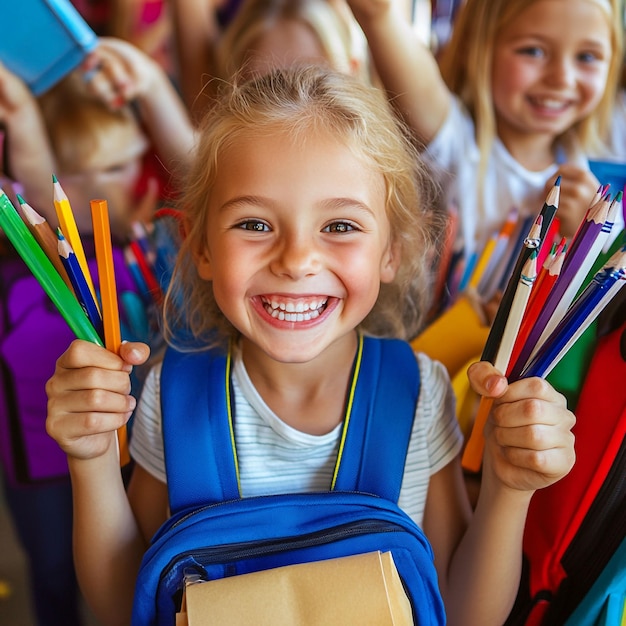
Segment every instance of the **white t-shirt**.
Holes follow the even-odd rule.
[[[458,98],[452,98],[449,114],[443,125],[423,154],[442,182],[448,206],[457,206],[459,214],[459,232],[463,242],[466,259],[474,252],[480,253],[491,235],[499,231],[511,209],[517,208],[520,218],[538,215],[542,208],[546,195],[544,189],[546,183],[556,172],[558,166],[556,162],[542,171],[529,171],[515,160],[498,138],[494,140],[483,183],[482,203],[478,201],[480,155],[475,136],[475,126],[473,120]],[[567,161],[588,168],[588,159],[573,147],[568,150]]]
[[[325,435],[313,435],[299,431],[286,424],[270,410],[251,383],[242,360],[235,354],[232,379],[235,405],[235,441],[239,465],[241,489],[243,497],[283,493],[300,493],[329,490],[337,454],[342,424]],[[423,354],[417,354],[422,382],[398,505],[421,526],[430,476],[449,463],[459,454],[462,444],[462,436],[455,417],[454,397],[447,372],[442,365]],[[134,420],[130,445],[130,452],[135,461],[159,481],[166,482],[161,425],[160,396],[160,380],[161,364],[156,364],[147,377]]]
[[[626,90],[622,89],[618,94],[614,111],[611,129],[610,153],[610,157],[626,164]]]

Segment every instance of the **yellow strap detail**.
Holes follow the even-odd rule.
[[[358,377],[360,369],[363,349],[363,337],[360,332],[358,335],[358,344],[353,377],[351,382],[350,391],[348,399],[341,438],[335,467],[330,489],[333,490],[335,487],[347,435],[348,429]]]

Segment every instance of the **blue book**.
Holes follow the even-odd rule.
[[[3,0],[1,9],[2,29],[0,33],[0,59],[9,70],[21,77],[36,97],[48,90],[74,69],[79,66],[89,52],[95,48],[98,40],[96,35],[69,0]]]
[[[610,184],[610,191],[613,196],[619,191],[625,192],[626,186],[626,163],[608,160],[589,160],[589,166],[591,171],[602,185]]]

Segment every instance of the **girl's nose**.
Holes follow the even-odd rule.
[[[283,237],[276,247],[270,266],[272,272],[279,276],[284,276],[296,280],[315,274],[319,271],[320,265],[320,256],[319,251],[312,238],[296,234]]]
[[[565,87],[575,85],[576,81],[576,69],[574,61],[564,56],[556,56],[551,61],[548,67],[548,82],[552,85]]]

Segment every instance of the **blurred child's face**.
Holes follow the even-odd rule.
[[[492,88],[499,135],[506,145],[532,136],[547,135],[553,139],[593,112],[604,94],[611,56],[611,33],[605,12],[592,0],[538,0],[523,11],[505,28],[498,33],[495,43],[493,58]]]
[[[221,154],[208,209],[207,248],[197,255],[196,263],[201,278],[212,281],[215,298],[221,310],[244,337],[267,355],[280,362],[309,362],[340,339],[352,339],[352,332],[375,305],[381,282],[390,282],[395,277],[396,259],[390,247],[390,227],[385,209],[385,188],[382,175],[365,165],[343,144],[323,133],[297,141],[281,132],[268,136],[252,136],[238,140]]]
[[[290,67],[295,63],[301,63],[305,62],[320,65],[329,65],[329,61],[319,39],[311,28],[302,21],[291,19],[281,19],[261,35],[248,51],[245,64],[245,76],[251,76],[264,74],[273,69]]]
[[[112,232],[117,236],[123,238],[128,234],[131,223],[136,220],[150,220],[150,215],[139,215],[138,211],[141,206],[140,199],[135,197],[135,190],[142,171],[142,161],[148,147],[148,141],[138,127],[135,132],[124,126],[124,131],[119,133],[112,145],[108,145],[92,152],[86,161],[69,170],[59,172],[58,177],[70,201],[79,229],[83,232],[91,232],[90,199],[107,199]]]

